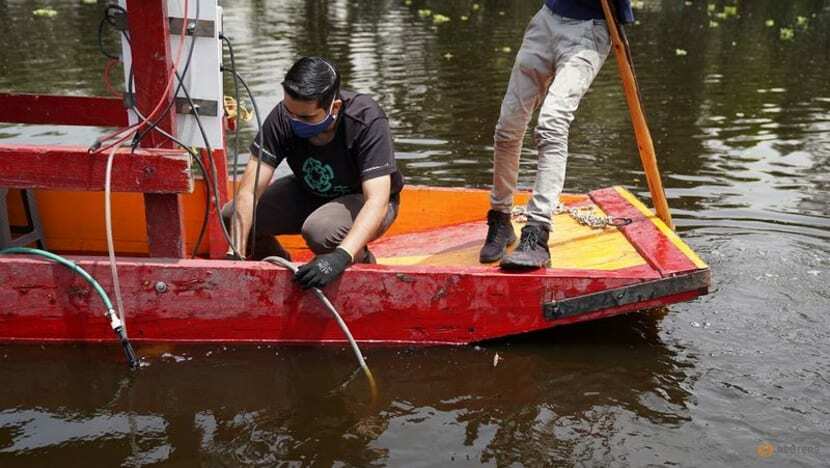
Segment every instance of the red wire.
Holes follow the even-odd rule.
[[[173,79],[180,63],[186,35],[188,20],[188,0],[184,0],[184,12],[180,37],[179,44],[177,48],[176,59],[170,73],[164,90],[158,102],[151,112],[144,117],[140,122],[121,130],[115,132],[100,139],[101,142],[109,140],[123,134],[115,141],[101,147],[92,153],[103,152],[121,143],[130,137],[132,133],[138,130],[148,123],[158,112],[166,101],[165,97],[168,96],[173,83]]]
[[[119,97],[118,93],[114,90],[110,78],[110,73],[112,68],[115,64],[119,63],[119,59],[110,58],[106,63],[104,68],[103,77],[103,81],[106,89],[109,94],[115,97]]]

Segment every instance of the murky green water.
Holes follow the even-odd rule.
[[[128,379],[117,349],[98,346],[0,346],[0,466],[61,465],[140,465],[165,462],[181,465],[232,466],[243,464],[387,465],[545,465],[820,466],[830,457],[830,35],[830,2],[755,0],[738,3],[738,17],[708,16],[705,1],[646,0],[629,32],[652,132],[678,230],[713,268],[712,294],[661,313],[631,315],[478,348],[370,349],[365,352],[381,386],[379,400],[370,402],[360,376],[344,386],[355,365],[348,349],[224,347],[144,348],[150,366]],[[281,75],[299,54],[324,54],[339,63],[347,86],[375,95],[390,115],[401,165],[412,183],[485,187],[489,184],[492,132],[512,61],[526,23],[542,1],[481,1],[477,12],[470,1],[283,1],[244,1],[226,2],[226,32],[236,43],[239,66],[265,109],[279,101]],[[0,91],[104,94],[95,34],[101,7],[73,1],[9,1],[0,2]],[[575,193],[619,183],[647,197],[615,65],[611,58],[582,104],[572,128],[567,190]],[[100,133],[98,129],[1,125],[1,141],[88,144]],[[535,153],[526,149],[521,183],[532,184]],[[417,12],[427,8],[453,19],[439,26]],[[49,4],[60,13],[54,18],[35,18],[32,9]],[[765,441],[775,448],[771,459],[761,458],[756,450]],[[792,40],[781,40],[781,27],[794,30]],[[733,2],[710,1],[716,13]]]

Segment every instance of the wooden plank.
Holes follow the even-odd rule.
[[[552,258],[552,269],[620,271],[642,266],[648,277],[660,277],[659,273],[654,271],[620,231],[611,228],[598,230],[578,224],[570,215],[564,213],[554,217],[554,229],[548,243]],[[386,236],[370,245],[380,263],[401,265],[470,266],[479,266],[479,252],[486,236],[487,226],[484,220],[439,228],[424,232]],[[514,229],[518,237],[523,224],[514,222]]]
[[[350,327],[356,339],[362,342],[430,344],[462,344],[549,328],[565,322],[545,320],[541,307],[544,303],[639,283],[639,279],[598,277],[553,276],[548,273],[513,274],[494,271],[472,272],[462,268],[392,267],[377,265],[354,265],[325,290]],[[138,341],[219,342],[270,342],[341,343],[345,340],[335,322],[314,296],[297,288],[289,271],[266,263],[179,259],[131,259],[117,262],[131,339]],[[0,256],[0,330],[0,341],[109,341],[113,337],[101,316],[102,304],[86,283],[64,267],[41,260],[17,256]],[[102,257],[82,257],[74,259],[107,289],[111,290],[108,261]],[[597,311],[609,315],[636,310],[637,303],[612,311]]]
[[[217,203],[210,203],[210,208],[207,240],[209,247],[209,258],[224,258],[228,248],[228,244],[226,240],[217,210]],[[215,167],[217,173],[214,179],[211,174],[205,177],[211,177],[211,185],[215,181],[219,181],[218,187],[219,196],[218,205],[223,206],[228,200],[228,186],[227,182],[228,178],[226,154],[223,149],[218,149],[213,151],[214,166],[210,164],[210,157],[205,149],[201,153],[206,167],[208,171],[212,171],[212,167]],[[213,193],[209,200],[213,200]]]
[[[0,187],[15,188],[61,189],[80,191],[104,191],[104,185],[107,154],[89,153],[86,147],[66,146],[0,145]],[[186,152],[179,150],[138,150],[132,155],[129,149],[119,149],[113,161],[112,191],[119,192],[174,193],[192,192],[193,182],[190,172],[190,159]]]
[[[664,276],[669,276],[690,271],[701,268],[682,251],[678,248],[673,239],[660,230],[655,223],[663,223],[650,210],[642,211],[620,194],[625,189],[612,187],[594,191],[589,194],[591,198],[603,211],[617,218],[631,218],[632,223],[620,228],[631,243],[652,266]]]
[[[149,115],[160,101],[163,109],[174,99],[173,91],[174,87],[168,89],[167,85],[172,73],[172,63],[169,39],[167,7],[167,3],[162,1],[127,0],[128,21],[132,39],[131,46],[135,85],[136,104],[144,115]],[[184,231],[182,205],[177,195],[151,195],[145,196],[145,211],[150,255],[154,257],[184,257]],[[143,147],[174,147],[173,143],[157,132],[151,131],[142,141]],[[170,134],[176,135],[175,120],[177,113],[173,110],[153,119],[158,121],[158,127]]]
[[[121,127],[128,125],[128,117],[122,101],[118,98],[102,97],[39,95],[21,94],[19,95],[0,93],[0,122],[28,124]]]

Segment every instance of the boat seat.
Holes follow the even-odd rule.
[[[0,248],[25,246],[35,242],[39,248],[46,249],[46,244],[34,195],[30,190],[21,189],[20,193],[27,222],[27,226],[13,226],[10,224],[7,200],[9,188],[0,188]],[[21,234],[13,238],[13,234]]]

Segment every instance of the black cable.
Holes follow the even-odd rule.
[[[152,130],[156,129],[159,122],[167,116],[174,105],[179,92],[183,89],[184,85],[181,79],[177,74],[179,81],[178,85],[173,94],[173,98],[168,104],[164,111],[159,115],[157,119],[144,129],[136,133],[132,145],[137,146]],[[182,76],[186,76],[190,66],[194,49],[195,49],[196,37],[193,33],[197,21],[198,23],[200,12],[200,1],[196,1],[196,8],[195,17],[192,24],[194,28],[191,27],[190,19],[186,18],[181,19],[186,23],[185,32],[185,36],[189,30],[191,33],[191,43],[188,51],[188,55],[182,72]],[[131,45],[128,38],[128,43]]]
[[[193,252],[193,256],[195,257],[203,240],[209,218],[211,194],[211,186],[206,168],[198,153],[172,135],[160,128],[156,128],[157,132],[166,138],[175,143],[188,152],[193,157],[205,179],[205,209],[200,230]],[[134,76],[132,64],[131,63],[128,73],[127,92],[131,96],[133,93]],[[129,100],[129,106],[141,120],[146,120],[145,116],[139,110],[134,100]],[[124,33],[125,38],[131,47],[130,39],[128,34]],[[133,146],[131,152],[135,150],[138,146]]]
[[[108,24],[117,30],[123,31],[125,26],[123,22],[121,23],[115,20],[116,15],[112,14],[112,9],[125,17],[126,15],[126,11],[122,6],[111,4],[105,8],[104,13],[99,24],[97,38],[98,46],[103,55],[110,59],[119,60],[121,56],[108,52],[104,46],[103,41],[104,28],[105,24]]]
[[[255,181],[253,185],[253,199],[252,220],[251,231],[254,235],[251,235],[251,250],[252,256],[255,252],[256,238],[256,229],[257,193],[257,185],[259,181],[259,177],[261,166],[262,154],[265,150],[263,142],[263,131],[262,121],[256,101],[249,87],[245,81],[234,68],[228,71],[230,71],[237,80],[242,84],[251,100],[257,122],[258,129],[259,151],[260,153],[257,159],[255,174]],[[223,69],[227,71],[228,69]]]
[[[219,206],[220,197],[218,187],[219,182],[218,178],[218,174],[213,156],[213,151],[209,142],[208,136],[201,121],[198,110],[198,106],[193,101],[186,87],[181,87],[191,108],[202,137],[209,156],[212,169],[212,175],[214,179],[213,189],[214,195],[214,201],[222,230],[224,236],[234,254],[240,259],[241,256],[234,246],[229,232],[228,231],[221,214],[221,206]],[[178,79],[183,81],[177,70],[174,70]]]
[[[232,227],[237,212],[236,207],[238,191],[237,186],[237,174],[238,168],[239,146],[240,117],[242,106],[239,96],[239,84],[234,73],[233,75],[234,91],[234,98],[236,102],[236,109],[234,133],[234,148],[232,180],[232,185],[234,193],[231,202],[231,219]],[[220,34],[221,39],[227,43],[232,69],[236,71],[235,57],[232,44],[229,38],[223,34]]]
[[[158,123],[167,115],[175,102],[174,98],[168,105],[163,113],[142,133],[136,133],[132,143],[132,151],[136,149],[145,136],[154,129],[163,136],[177,144],[188,152],[193,158],[204,176],[206,196],[205,209],[199,234],[192,255],[196,256],[204,238],[209,218],[211,199],[211,185],[206,167],[198,154],[182,142],[170,134],[158,127]],[[196,37],[193,35],[182,74],[186,74],[192,60]],[[181,75],[179,75],[178,70],[174,70],[179,81],[174,97],[178,94],[179,90],[184,90],[195,113],[195,107],[186,90]],[[224,231],[224,222],[221,218],[221,210],[218,206],[218,180],[216,176],[214,163],[214,179],[213,192],[217,194],[215,198],[221,225]],[[127,91],[130,96],[134,96],[133,92],[134,78],[133,66],[131,62],[128,74],[128,82]],[[135,99],[129,99],[130,106],[140,119],[146,120],[138,108]],[[130,37],[126,31],[122,30],[123,36],[132,50]],[[206,139],[206,134],[196,113],[196,118],[203,135]],[[197,0],[196,13],[196,20],[198,20],[200,7]],[[126,10],[117,6],[112,6],[121,11],[126,15]],[[212,157],[212,151],[208,145],[208,152]],[[187,17],[182,20],[188,22]],[[107,19],[110,24],[116,25]],[[105,15],[106,20],[109,15]]]

